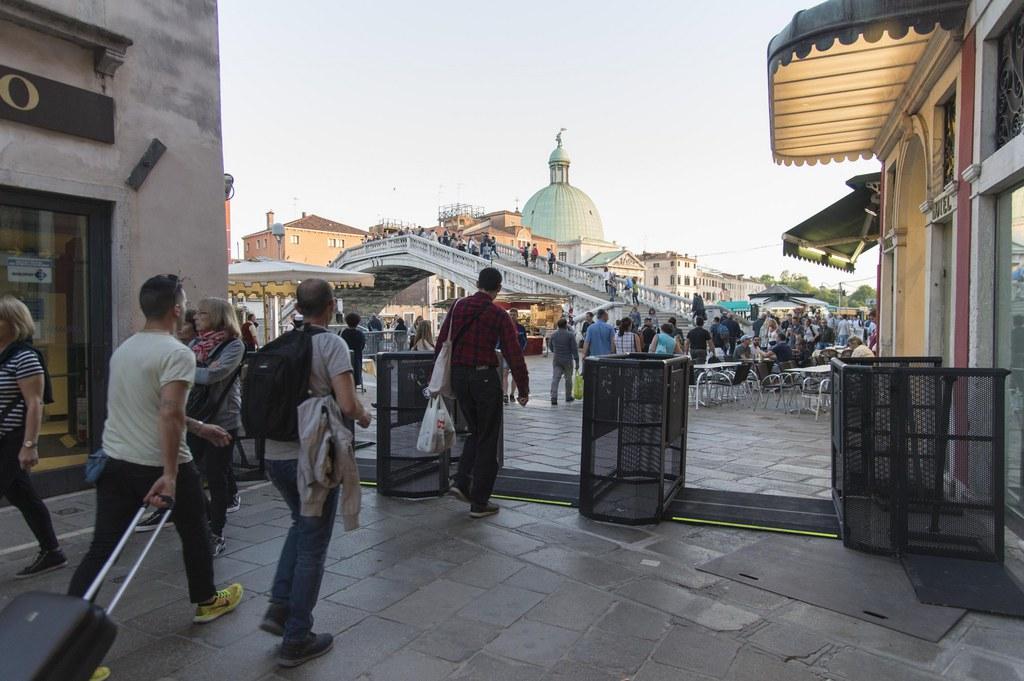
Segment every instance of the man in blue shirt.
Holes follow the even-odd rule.
[[[608,322],[608,312],[602,309],[597,314],[597,321],[590,325],[587,330],[583,350],[584,357],[608,355],[612,354],[613,340],[615,329]]]

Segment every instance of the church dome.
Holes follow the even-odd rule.
[[[603,224],[595,204],[586,193],[569,184],[568,173],[570,162],[569,155],[562,145],[560,132],[556,138],[558,145],[549,158],[551,183],[534,194],[526,203],[522,211],[522,223],[529,227],[534,235],[551,239],[559,243],[585,239],[604,240]]]

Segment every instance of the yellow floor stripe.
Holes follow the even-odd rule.
[[[680,517],[672,517],[672,520],[682,522],[697,524],[707,524],[728,527],[793,534],[834,539],[838,539],[840,535],[833,533],[826,533],[777,528],[748,524],[736,523]]]
[[[572,507],[572,503],[562,501],[546,500],[531,498],[511,496],[494,494],[492,497],[506,500],[521,501],[531,503],[536,503],[569,507]]]

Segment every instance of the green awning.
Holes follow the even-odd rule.
[[[746,312],[750,310],[750,303],[747,301],[721,301],[715,304],[731,312]]]
[[[860,255],[875,245],[879,238],[879,223],[878,219],[880,172],[853,177],[846,183],[854,191],[783,234],[783,254],[788,256],[847,271],[852,272]]]

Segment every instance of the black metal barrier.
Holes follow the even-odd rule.
[[[584,364],[584,410],[580,483],[580,514],[594,519],[625,524],[658,523],[676,493],[684,486],[690,365],[688,358],[654,354],[635,353],[585,359]]]
[[[833,371],[832,474],[833,495],[846,547],[887,554],[911,553],[999,561],[1004,559],[1004,385],[1008,370],[941,368],[938,358],[869,358],[865,361],[830,360]]]
[[[423,417],[429,401],[425,391],[429,383],[435,359],[434,352],[385,352],[377,354],[377,446],[376,456],[377,490],[382,495],[415,498],[444,495],[449,488],[449,476],[458,462],[470,431],[455,399],[445,401],[456,427],[456,440],[453,449],[439,455],[420,452],[416,446]],[[503,426],[499,433],[498,465],[503,465]]]

